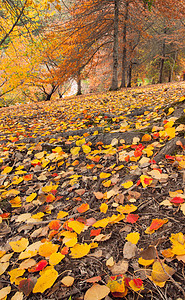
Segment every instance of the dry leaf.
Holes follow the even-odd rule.
[[[0,299],[4,300],[5,298],[6,300],[6,296],[11,292],[11,286],[6,286],[8,287],[5,287],[1,289],[0,290]]]
[[[107,286],[103,285],[98,285],[100,284],[95,283],[92,287],[87,290],[84,297],[84,300],[100,300],[107,296],[109,294],[110,290]]]
[[[74,282],[74,277],[70,276],[65,276],[61,281],[61,283],[68,287],[72,286]]]
[[[125,274],[127,272],[129,264],[128,265],[128,261],[124,260],[120,260],[111,267],[108,268],[111,270],[111,271],[113,275],[120,274]]]
[[[154,262],[152,270],[151,276],[154,281],[160,282],[164,282],[169,279],[169,276],[166,274],[172,275],[175,273],[175,270],[167,265],[163,263],[163,266],[166,272],[166,273],[164,271],[160,263],[161,262],[155,261],[157,262]]]

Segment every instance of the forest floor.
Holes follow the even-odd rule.
[[[85,300],[116,299],[185,299],[185,276],[184,272],[185,254],[185,141],[184,137],[185,127],[185,82],[134,88],[100,94],[92,94],[48,102],[43,102],[20,105],[0,109],[0,264],[0,299],[49,299]]]

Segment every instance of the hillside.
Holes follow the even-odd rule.
[[[184,135],[185,127],[185,82],[134,88],[100,94],[92,94],[47,102],[30,103],[0,109],[0,223],[1,248],[0,253],[0,299],[23,299],[72,299],[76,300],[105,299],[185,299],[184,282],[185,244],[184,220],[185,210],[185,157],[184,153],[185,145]]]

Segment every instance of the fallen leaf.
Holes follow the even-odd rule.
[[[58,272],[54,269],[49,269],[51,270],[47,270],[38,278],[36,283],[33,289],[33,293],[44,293],[46,289],[50,288],[54,283],[56,280],[58,276]]]
[[[21,252],[25,250],[29,244],[29,243],[28,239],[24,238],[21,239],[17,241],[13,242],[11,242],[9,243],[11,247],[14,252]]]
[[[74,282],[74,277],[70,276],[65,276],[61,281],[61,283],[68,287],[72,286]]]
[[[7,295],[11,292],[11,286],[6,286],[8,287],[5,287],[1,289],[0,290],[0,299],[2,300],[6,299]]]
[[[18,287],[19,287],[19,290],[23,292],[26,296],[30,296],[28,295],[32,292],[34,285],[33,281],[29,278],[27,279],[21,280]]]
[[[86,256],[89,252],[91,248],[91,247],[90,243],[89,246],[86,242],[85,244],[77,244],[72,248],[71,249],[71,254],[69,254],[73,257],[71,258],[80,258]]]
[[[96,283],[92,285],[92,287],[87,290],[84,297],[84,300],[100,300],[107,296],[108,295],[110,291],[109,287],[108,287],[104,285],[100,285]]]
[[[131,232],[133,233],[129,233],[126,238],[126,240],[132,243],[133,244],[137,244],[137,242],[138,242],[140,238],[140,234],[137,232]]]
[[[169,276],[167,274],[171,275],[170,276],[174,274],[175,272],[175,270],[167,265],[163,263],[163,268],[162,267],[160,263],[161,262],[156,261],[156,263],[155,261],[152,268],[152,272],[151,275],[152,279],[158,282],[164,282],[169,279]],[[164,268],[166,272],[166,274],[163,269]]]

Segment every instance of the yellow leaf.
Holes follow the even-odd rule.
[[[95,282],[92,287],[87,290],[84,297],[84,300],[100,300],[104,298],[110,293],[110,289],[108,287],[104,285],[100,285],[96,283]]]
[[[168,111],[168,112],[167,116],[173,113],[174,109],[175,108],[170,107]]]
[[[52,253],[49,259],[49,263],[50,265],[54,265],[59,264],[59,262],[66,256],[64,255],[63,255],[59,252],[55,253],[57,252],[53,253]]]
[[[133,244],[137,244],[137,242],[138,242],[140,238],[140,234],[137,232],[132,232],[128,234],[126,238],[126,240],[132,243]]]
[[[1,289],[0,290],[0,299],[4,300],[5,298],[6,300],[6,296],[11,292],[11,286],[6,286],[8,287],[5,287]]]
[[[81,140],[76,141],[76,145],[79,146],[83,146],[81,145],[85,144],[86,140],[85,142],[85,138],[84,138]]]
[[[155,259],[147,260],[143,259],[141,256],[138,261],[139,263],[140,264],[144,266],[148,266],[152,264],[153,264],[154,260]]]
[[[37,194],[38,193],[33,193],[26,198],[26,202],[31,202],[36,198]]]
[[[125,215],[121,214],[117,214],[119,215],[112,215],[109,219],[109,224],[113,224],[117,223],[125,218]]]
[[[100,211],[104,213],[105,214],[106,213],[108,209],[108,205],[106,203],[102,203],[100,207]]]
[[[88,254],[91,248],[91,247],[90,243],[89,246],[86,242],[85,244],[77,244],[72,248],[71,249],[71,254],[72,258],[79,258],[83,257]]]
[[[57,190],[58,186],[59,185],[52,185],[52,182],[51,184],[44,187],[42,187],[42,190],[44,193],[48,193],[52,191],[53,190]]]
[[[13,168],[14,167],[5,167],[3,171],[2,170],[1,174],[6,174],[11,172]]]
[[[33,217],[31,218],[36,219],[41,220],[41,219],[44,215],[44,213],[40,212],[31,216]]]
[[[0,250],[0,259],[5,255],[6,251],[4,250]]]
[[[162,267],[160,263],[161,262],[155,261],[157,262],[154,262],[151,275],[153,280],[154,280],[158,282],[164,282],[169,279],[169,276],[166,274],[173,275],[175,272],[175,270],[167,265],[163,263],[163,267],[162,269]],[[164,268],[166,272],[167,273],[165,273],[163,269]]]
[[[71,232],[67,231],[61,234],[64,236],[63,243],[68,247],[73,247],[77,242],[77,234],[75,232]]]
[[[65,276],[61,281],[61,283],[68,287],[72,286],[74,282],[74,277],[70,276]]]
[[[175,127],[168,127],[170,128],[166,128],[165,131],[166,133],[170,138],[171,139],[175,137],[175,131],[176,133]]]
[[[122,184],[121,185],[126,189],[131,188],[129,187],[133,186],[133,182],[132,181],[128,181]]]
[[[71,154],[75,156],[76,155],[78,155],[81,148],[79,147],[73,147],[75,148],[71,148],[70,153],[71,151]]]
[[[13,242],[9,242],[9,243],[11,247],[14,252],[20,252],[24,251],[27,247],[29,243],[28,239],[24,238],[21,238],[20,240]]]
[[[108,224],[109,223],[109,219],[108,218],[104,218],[104,219],[98,221],[93,224],[92,226],[96,228],[101,227],[105,228]]]
[[[46,289],[50,288],[54,283],[56,280],[58,276],[58,272],[53,268],[53,269],[48,270],[43,273],[38,279],[33,289],[33,293],[44,293]]]
[[[77,221],[70,221],[72,222],[68,222],[68,226],[73,229],[76,233],[80,234],[84,228],[85,226],[86,225],[82,223]]]
[[[123,214],[124,213],[128,213],[128,214],[137,210],[137,207],[132,204],[130,205],[128,205],[128,204],[124,206],[120,205],[118,206],[116,210],[121,213]]]
[[[62,219],[68,215],[68,213],[64,211],[59,211],[58,216],[57,214],[57,219]]]
[[[52,253],[54,253],[58,251],[59,245],[53,244],[51,243],[53,242],[46,242],[40,246],[39,249],[39,255],[46,257],[50,257]]]
[[[86,154],[91,152],[91,148],[87,145],[82,145],[83,152]]]
[[[111,180],[106,180],[108,181],[103,181],[102,184],[104,187],[110,187],[111,183]]]
[[[101,179],[105,179],[111,176],[111,174],[110,173],[106,173],[102,172],[101,174],[100,172],[100,177]]]
[[[23,275],[25,271],[26,270],[24,270],[17,268],[15,269],[14,269],[8,272],[8,273],[10,276],[10,281],[11,283],[15,282],[15,279]]]
[[[19,184],[23,181],[23,177],[16,177],[14,178],[13,179],[12,184],[15,185]]]
[[[12,207],[21,207],[22,202],[21,204],[21,198],[18,196],[13,199],[9,201]]]

